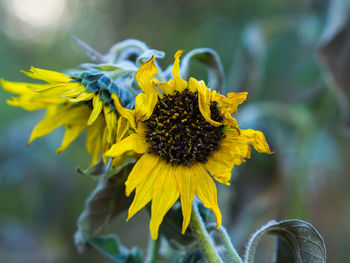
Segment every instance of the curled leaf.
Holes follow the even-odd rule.
[[[277,236],[276,242],[277,248],[274,263],[287,263],[291,262],[302,263],[326,263],[326,250],[324,242],[321,236],[315,228],[309,223],[299,220],[286,220],[281,222],[271,221],[256,232],[250,239],[247,246],[244,263],[253,263],[257,246],[260,240],[264,235],[269,234]]]
[[[137,65],[141,65],[145,63],[147,61],[151,59],[153,55],[155,58],[159,58],[161,59],[165,57],[165,53],[162,51],[157,50],[153,49],[150,49],[144,52],[137,58],[136,63]]]
[[[192,61],[196,60],[203,63],[207,67],[208,71],[208,86],[211,88],[221,92],[224,90],[224,70],[221,61],[217,52],[209,48],[198,48],[200,49],[195,49],[186,54],[182,60],[180,70],[180,74],[184,79],[188,78],[190,67]]]
[[[123,41],[116,44],[111,47],[109,52],[105,55],[108,59],[107,60],[112,63],[115,63],[119,61],[125,60],[129,60],[136,61],[136,58],[142,54],[144,52],[149,49],[147,45],[143,42],[135,39],[129,39],[124,41]]]

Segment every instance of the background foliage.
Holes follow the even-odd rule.
[[[72,33],[104,54],[113,43],[129,38],[139,38],[153,48],[165,51],[168,55],[159,63],[165,67],[173,61],[173,55],[177,49],[189,50],[205,46],[215,49],[221,57],[226,75],[226,91],[249,91],[248,101],[240,108],[238,116],[243,127],[261,129],[275,152],[273,156],[256,156],[234,171],[231,187],[219,186],[220,204],[225,222],[235,245],[242,255],[250,234],[271,219],[297,218],[312,223],[322,235],[326,243],[329,262],[346,262],[350,240],[349,171],[350,167],[349,116],[350,81],[348,72],[350,68],[350,6],[346,0],[324,0],[292,1],[282,0],[248,1],[208,0],[152,1],[72,0],[39,0],[21,1],[0,0],[0,77],[9,80],[26,80],[18,71],[33,66],[60,71],[89,61],[70,38]],[[11,96],[0,89],[0,261],[5,263],[32,262],[110,262],[94,250],[80,256],[74,246],[73,235],[76,230],[76,221],[83,208],[85,198],[97,183],[77,173],[76,167],[86,168],[90,159],[85,152],[83,136],[66,151],[56,157],[55,150],[62,135],[61,129],[35,142],[29,148],[25,146],[31,130],[44,112],[28,112],[6,105],[5,100]],[[145,249],[148,233],[148,214],[144,211],[125,224],[126,213],[121,214],[105,232],[115,232],[128,248],[137,245]],[[268,262],[271,258],[272,237],[262,237],[265,241],[258,245],[256,262]],[[206,79],[204,68],[199,64],[192,69],[194,77]]]

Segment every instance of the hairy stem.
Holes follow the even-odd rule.
[[[204,254],[208,262],[213,263],[224,263],[218,254],[218,253],[213,242],[206,229],[201,216],[198,209],[198,204],[197,202],[193,202],[192,208],[192,212],[191,217],[190,226],[198,242],[199,246]]]
[[[232,244],[232,243],[228,234],[225,228],[221,226],[217,231],[222,241],[225,248],[230,256],[234,261],[234,263],[243,263],[242,259],[241,258]]]
[[[149,239],[147,251],[147,256],[145,260],[145,263],[152,263],[156,262],[160,245],[160,239],[154,240],[150,237]]]

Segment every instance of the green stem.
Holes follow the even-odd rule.
[[[160,245],[160,239],[154,240],[150,237],[149,239],[147,251],[147,256],[145,260],[145,263],[155,263],[157,258]]]
[[[225,228],[224,227],[220,227],[217,231],[219,235],[221,240],[222,240],[223,244],[231,258],[233,259],[235,263],[243,263],[243,261],[232,244],[232,243],[228,234]]]
[[[224,263],[218,254],[218,253],[213,242],[206,229],[201,216],[198,209],[197,202],[193,202],[192,209],[191,217],[190,226],[193,232],[194,233],[199,245],[207,260],[211,263]]]

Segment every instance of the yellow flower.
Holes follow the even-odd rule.
[[[218,206],[216,186],[213,179],[228,186],[231,176],[231,170],[236,165],[240,165],[246,158],[250,158],[251,145],[260,153],[271,153],[264,136],[260,131],[250,130],[241,130],[230,113],[236,113],[238,105],[246,99],[247,92],[229,93],[227,97],[221,95],[207,88],[203,82],[190,77],[188,82],[179,77],[179,67],[182,51],[178,51],[175,55],[175,60],[172,71],[174,78],[166,82],[159,82],[152,77],[159,71],[154,64],[154,57],[139,68],[136,78],[143,92],[136,97],[135,109],[131,110],[123,108],[117,96],[111,95],[120,114],[129,120],[132,128],[135,132],[112,146],[105,156],[118,157],[131,150],[142,155],[135,165],[126,182],[126,195],[128,196],[136,189],[135,197],[129,209],[128,220],[152,199],[150,230],[153,239],[157,239],[159,227],[165,214],[180,197],[183,217],[182,233],[184,234],[190,222],[192,205],[195,195],[203,202],[204,206],[212,210],[217,218],[217,228],[221,225],[222,217]]]
[[[61,145],[56,152],[58,153],[64,150],[87,128],[86,149],[92,156],[92,160],[91,165],[96,164],[102,153],[106,151],[112,144],[116,142],[116,138],[122,134],[124,136],[128,127],[128,121],[124,118],[117,119],[117,114],[109,95],[110,103],[108,102],[108,98],[103,101],[106,96],[102,91],[97,88],[97,80],[101,80],[102,74],[89,75],[90,83],[94,88],[87,86],[81,84],[83,79],[77,80],[58,72],[40,69],[31,67],[30,72],[22,72],[31,78],[41,80],[47,83],[37,84],[6,81],[2,79],[0,81],[1,87],[7,91],[18,95],[18,97],[13,97],[6,102],[10,105],[21,107],[29,111],[41,109],[47,109],[45,118],[36,125],[31,134],[28,144],[38,138],[46,135],[61,126],[65,126],[65,133]]]

